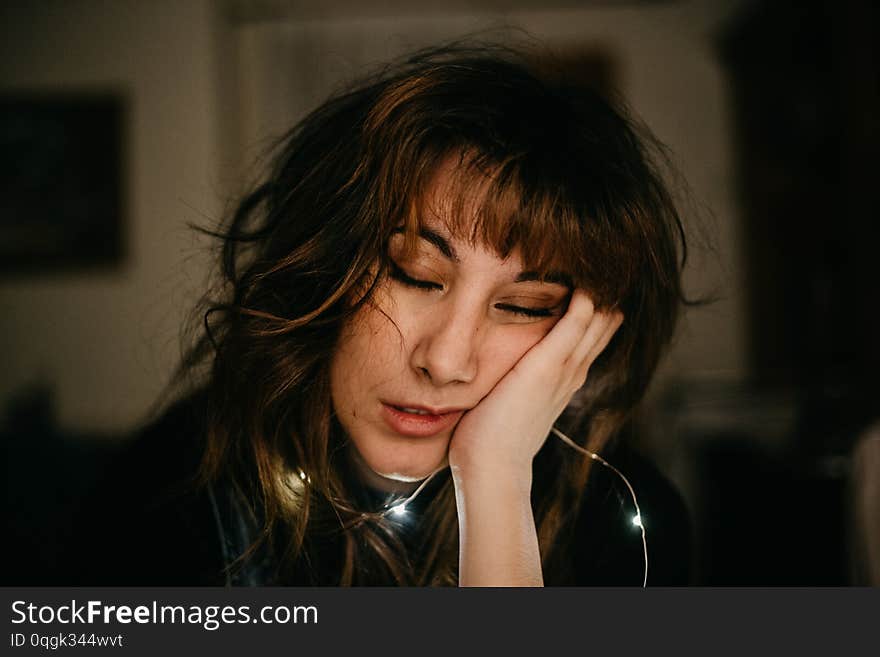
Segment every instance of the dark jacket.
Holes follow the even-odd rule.
[[[206,489],[192,487],[190,481],[200,461],[202,440],[201,407],[197,398],[178,403],[142,431],[112,468],[90,503],[85,505],[77,525],[80,530],[68,553],[70,558],[58,575],[58,585],[220,585],[309,584],[313,582],[273,581],[271,565],[258,555],[232,576],[225,567],[253,541],[256,529],[245,507],[222,483]],[[624,484],[606,468],[595,463],[575,529],[574,560],[570,585],[642,585],[644,564],[641,532],[633,523],[634,507]],[[603,456],[626,475],[636,491],[646,528],[649,563],[648,585],[687,585],[690,574],[691,534],[688,513],[677,491],[647,459],[621,445]],[[334,582],[335,572],[321,573],[320,582]],[[428,488],[419,498],[420,505],[431,503]]]

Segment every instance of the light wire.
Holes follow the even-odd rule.
[[[598,462],[616,474],[625,484],[631,496],[636,512],[637,523],[641,531],[641,538],[643,547],[644,565],[644,571],[642,587],[646,589],[648,572],[648,556],[646,532],[636,494],[633,487],[621,471],[599,455],[578,445],[570,438],[554,426],[550,431],[555,435],[565,444],[579,452]],[[405,511],[405,507],[417,497],[436,474],[444,468],[440,468],[431,473],[411,494],[402,501],[397,501],[391,504],[378,515],[382,516],[400,510]]]
[[[644,563],[644,574],[642,586],[644,589],[647,585],[648,565],[648,554],[647,547],[646,532],[635,492],[632,486],[626,477],[614,466],[597,454],[586,449],[578,445],[571,439],[554,426],[550,430],[566,444],[570,447],[597,461],[614,472],[624,483],[628,489],[633,501],[636,512],[636,516],[640,528],[643,547]]]

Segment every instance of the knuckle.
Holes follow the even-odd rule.
[[[579,318],[588,318],[592,316],[594,312],[594,304],[592,300],[585,292],[578,290],[572,300],[570,306],[571,311]]]
[[[571,395],[575,394],[585,386],[588,378],[589,367],[585,367],[577,372],[570,385]]]

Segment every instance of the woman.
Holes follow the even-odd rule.
[[[189,537],[206,574],[195,583],[543,585],[583,582],[591,559],[618,549],[610,526],[633,516],[611,478],[593,473],[592,460],[549,436],[554,425],[594,454],[621,432],[674,331],[684,244],[679,218],[642,138],[618,110],[587,89],[535,76],[514,54],[500,49],[447,48],[422,53],[318,107],[285,138],[264,182],[244,200],[221,233],[223,286],[204,314],[206,332],[183,363],[180,380],[195,381],[198,392],[147,432],[153,436],[196,436],[201,457],[195,507],[184,512],[181,527],[209,507],[213,524]],[[624,582],[594,578],[599,583],[642,583],[641,542],[629,532]],[[641,478],[670,509],[670,523],[682,522],[680,502],[654,473]]]

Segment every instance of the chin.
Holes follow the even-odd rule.
[[[398,482],[417,482],[426,478],[437,470],[446,466],[448,462],[445,453],[442,458],[420,459],[416,462],[400,463],[393,463],[383,462],[373,463],[367,462],[367,464],[374,473],[386,479]]]
[[[379,472],[374,470],[377,474],[383,478],[394,482],[407,483],[416,483],[426,478],[433,470],[427,472],[423,474],[396,472]]]
[[[428,444],[415,449],[398,448],[391,450],[379,450],[375,452],[355,446],[355,460],[361,467],[362,474],[366,476],[367,483],[381,488],[383,483],[393,486],[395,484],[411,484],[420,482],[448,464],[447,452],[448,441],[444,441],[441,449],[428,449]]]

